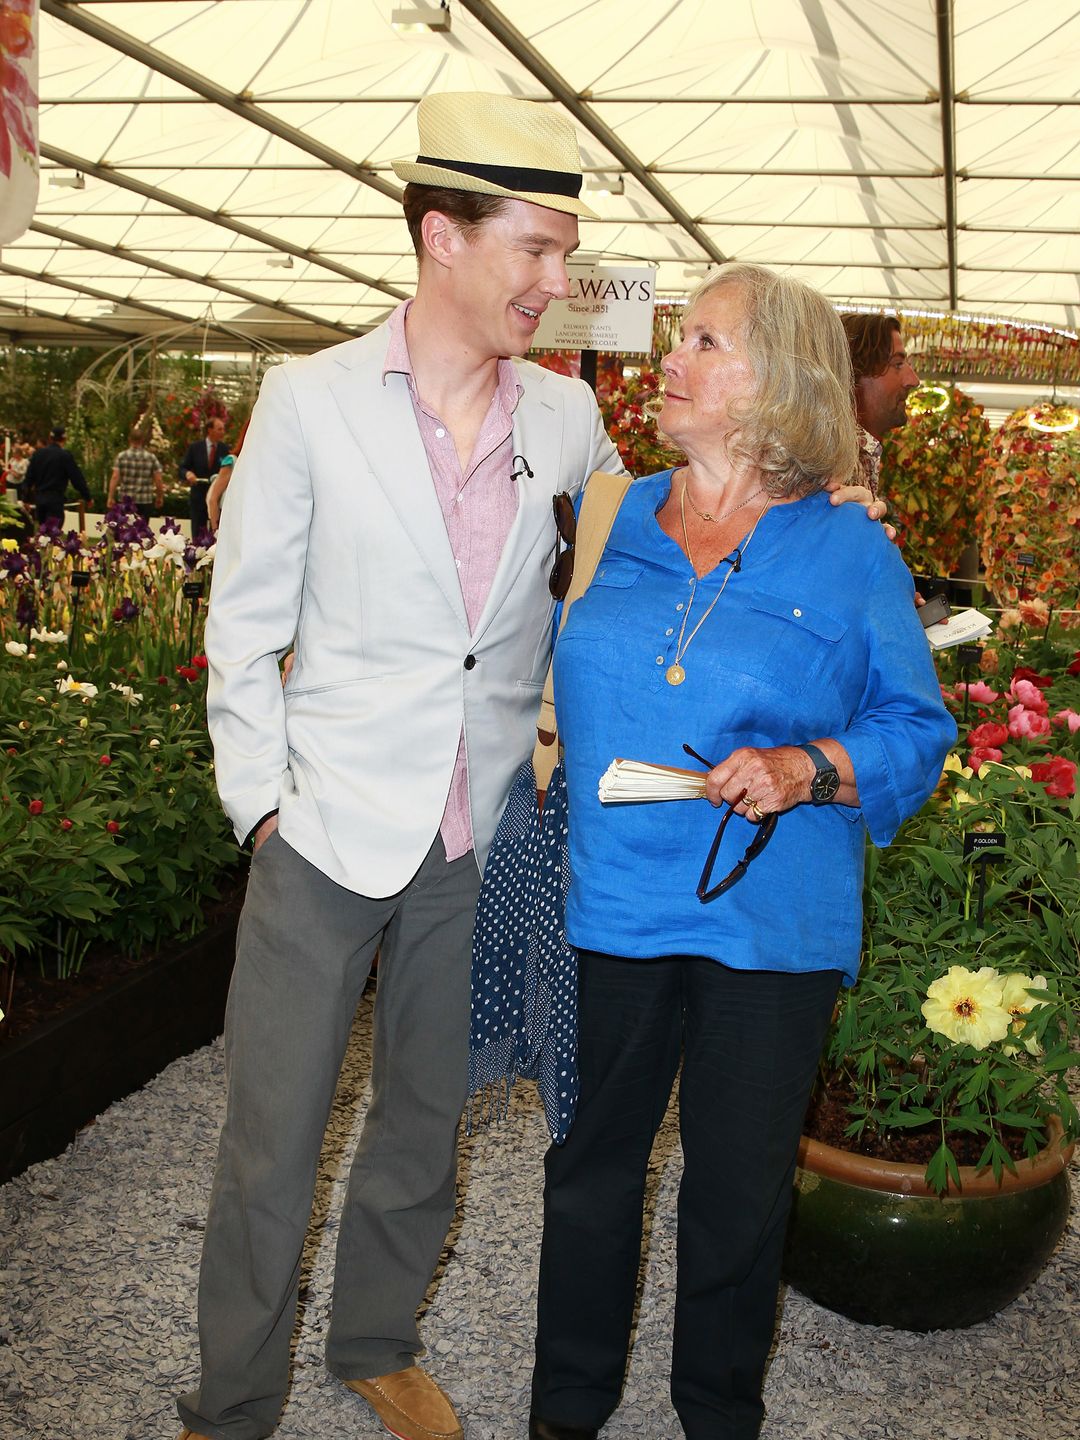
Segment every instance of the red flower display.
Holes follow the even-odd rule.
[[[1030,766],[1033,779],[1043,785],[1048,795],[1057,798],[1068,798],[1075,795],[1077,763],[1063,756],[1048,756],[1044,762],[1035,763]]]
[[[968,743],[976,750],[989,747],[993,748],[998,747],[1006,743],[1009,737],[1009,732],[1006,725],[988,721],[972,729],[967,737]]]
[[[42,800],[38,799],[34,799],[28,803],[28,810],[29,814],[34,816],[39,815],[44,811],[44,804]]]

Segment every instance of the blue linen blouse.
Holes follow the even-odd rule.
[[[570,611],[555,650],[555,694],[569,796],[571,881],[565,923],[573,946],[625,957],[702,956],[736,968],[800,971],[836,968],[853,984],[859,966],[864,835],[883,847],[932,792],[957,729],[942,702],[928,642],[913,605],[913,581],[897,549],[857,505],[833,507],[824,493],[768,509],[722,597],[684,654],[685,682],[676,688],[666,682],[695,577],[683,550],[662,531],[655,515],[670,494],[672,470],[631,484],[590,587]],[[737,747],[796,744],[832,736],[845,746],[854,766],[861,806],[800,804],[780,815],[771,843],[728,892],[703,905],[694,890],[723,811],[702,800],[600,805],[598,780],[615,757],[693,768],[683,741],[717,764]],[[729,823],[714,872],[714,884],[740,859],[756,828],[737,815]],[[729,570],[725,562],[700,581],[685,632],[691,633]]]

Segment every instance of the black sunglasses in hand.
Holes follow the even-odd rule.
[[[574,552],[577,519],[572,498],[568,492],[559,492],[553,496],[552,503],[557,532],[555,560],[549,577],[549,590],[555,601],[562,601],[566,597],[572,580],[574,568]],[[560,548],[559,539],[566,545],[565,549]]]
[[[762,853],[774,833],[778,818],[778,812],[768,813],[758,827],[755,835],[741,858],[718,884],[710,888],[710,883],[725,831],[733,815],[738,813],[734,805],[729,804],[721,819],[696,889],[696,895],[703,904],[716,898],[734,886],[745,874],[753,860]],[[702,756],[685,742],[682,748],[689,755],[711,771],[716,765]],[[741,803],[742,795],[736,803]]]

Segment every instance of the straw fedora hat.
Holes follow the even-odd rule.
[[[448,92],[426,96],[418,106],[419,153],[415,162],[395,161],[392,167],[399,178],[408,182],[519,199],[562,212],[589,218],[598,218],[579,198],[582,181],[580,156],[573,126],[550,106],[524,101],[510,96],[468,92]]]

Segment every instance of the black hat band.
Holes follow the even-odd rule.
[[[555,194],[575,199],[580,195],[582,180],[580,175],[538,168],[477,164],[443,159],[419,154],[416,163],[430,165],[494,183],[505,189],[528,193]]]

